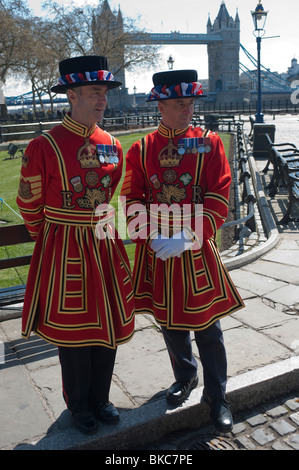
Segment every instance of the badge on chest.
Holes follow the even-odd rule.
[[[94,144],[93,146],[87,137],[84,143],[79,149],[77,153],[77,158],[79,162],[82,169],[98,168],[100,167],[100,163],[97,154],[97,150]]]

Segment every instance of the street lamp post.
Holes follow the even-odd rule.
[[[257,44],[257,69],[258,89],[257,110],[256,119],[256,123],[264,123],[264,117],[262,113],[261,85],[261,42],[266,30],[264,28],[266,21],[268,12],[264,11],[263,4],[262,6],[261,0],[259,2],[255,10],[256,11],[251,11],[252,16],[255,29],[253,33],[255,35]]]
[[[136,116],[137,114],[137,110],[136,95],[137,89],[135,85],[133,88],[134,95],[133,98],[133,105]]]
[[[174,60],[172,56],[170,55],[168,60],[167,61],[168,66],[169,70],[173,70],[174,62]]]

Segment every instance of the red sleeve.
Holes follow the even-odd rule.
[[[217,231],[225,221],[228,214],[228,203],[231,180],[231,173],[229,163],[226,157],[224,147],[222,141],[218,135],[212,136],[213,141],[212,150],[209,154],[206,154],[206,161],[203,168],[207,185],[207,189],[204,195],[203,208],[203,239],[208,239],[216,235]]]
[[[135,242],[140,243],[145,243],[148,239],[149,218],[145,204],[145,189],[146,185],[145,178],[145,174],[141,164],[140,151],[141,151],[140,140],[132,145],[127,154],[126,159],[126,169],[125,176],[121,190],[121,199],[127,220],[127,225],[130,238]]]
[[[122,176],[123,164],[123,153],[121,145],[119,141],[120,140],[116,140],[117,150],[119,161],[115,170],[112,174],[111,189],[111,191],[112,195],[113,195],[119,183]]]
[[[35,139],[29,143],[22,160],[22,164],[17,201],[23,219],[32,239],[35,240],[44,221],[44,199],[46,182],[45,177],[45,153],[43,144],[41,139]]]

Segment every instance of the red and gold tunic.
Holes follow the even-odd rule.
[[[131,238],[137,243],[133,276],[136,312],[153,314],[158,323],[171,329],[202,330],[219,319],[243,307],[243,303],[220,257],[215,242],[216,232],[224,222],[228,213],[228,201],[231,178],[230,169],[221,139],[217,134],[197,128],[189,127],[183,130],[168,129],[160,123],[158,130],[148,135],[130,148],[126,158],[126,173],[121,192],[126,211],[128,227]],[[197,244],[194,249],[185,251],[180,257],[173,257],[163,261],[155,256],[155,252],[150,247],[149,239],[158,232],[163,233],[170,219],[170,234],[181,230],[185,223],[182,217],[182,227],[174,229],[174,221],[177,225],[177,214],[164,223],[164,218],[157,214],[157,208],[152,215],[152,206],[159,207],[165,204],[169,207],[180,206],[182,213],[188,205],[191,218],[189,234],[193,233],[196,240],[201,239],[201,245]],[[201,221],[200,234],[196,228],[199,217]],[[138,208],[142,204],[143,210],[142,216]],[[201,207],[201,211],[197,212],[196,207]]]
[[[61,346],[74,346],[97,345],[113,348],[131,339],[134,329],[134,299],[129,261],[123,244],[118,236],[111,237],[111,224],[104,225],[107,236],[100,239],[96,236],[95,229],[98,220],[95,209],[101,204],[108,204],[122,175],[123,157],[120,142],[96,126],[89,129],[73,120],[67,114],[62,123],[29,143],[23,159],[17,203],[32,238],[36,241],[29,272],[24,303],[22,325],[22,335],[27,339],[32,331],[51,343]]]

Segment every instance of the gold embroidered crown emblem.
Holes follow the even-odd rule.
[[[77,154],[77,158],[80,163],[81,168],[96,168],[100,167],[100,163],[98,158],[97,151],[96,147],[90,143],[89,139],[86,139],[84,145],[80,147]]]
[[[170,138],[168,145],[161,150],[158,156],[158,159],[161,167],[178,167],[183,156],[178,154],[178,149],[173,143],[171,139]]]

